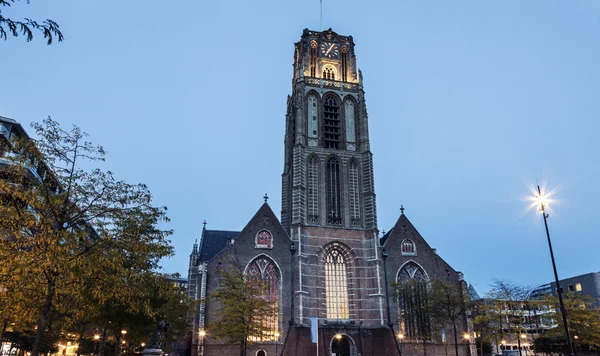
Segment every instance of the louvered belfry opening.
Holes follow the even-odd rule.
[[[340,149],[341,139],[340,107],[338,102],[336,98],[330,96],[324,100],[324,144],[325,148]]]

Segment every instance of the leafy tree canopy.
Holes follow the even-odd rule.
[[[2,11],[5,8],[11,7],[11,5],[21,1],[19,0],[0,0],[0,38],[7,40],[8,34],[17,37],[20,35],[25,36],[27,42],[33,40],[33,31],[40,31],[46,40],[48,45],[52,44],[55,37],[60,43],[64,39],[63,35],[59,28],[58,24],[52,20],[47,19],[40,23],[34,20],[27,18],[20,20],[16,20],[6,17]],[[30,0],[27,0],[27,4],[29,4]]]

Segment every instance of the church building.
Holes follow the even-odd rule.
[[[192,321],[192,356],[239,355],[239,348],[224,345],[211,336],[210,323],[219,317],[219,307],[210,296],[219,286],[218,272],[234,256],[247,275],[264,280],[270,287],[266,297],[277,306],[278,315],[267,320],[276,332],[265,335],[247,355],[272,356],[334,355],[338,356],[439,355],[455,355],[453,327],[438,328],[406,305],[394,301],[392,284],[416,281],[426,284],[435,279],[451,282],[467,293],[462,274],[456,271],[433,250],[407,218],[402,207],[398,221],[382,237],[378,228],[373,164],[362,74],[358,68],[352,36],[339,35],[330,29],[320,32],[305,29],[299,42],[294,44],[294,68],[291,93],[287,100],[286,127],[284,144],[285,156],[282,178],[282,208],[279,220],[266,200],[241,231],[212,230],[204,224],[200,241],[194,244],[189,263],[188,293],[200,303]],[[474,352],[463,334],[473,335],[465,316],[457,325],[460,356]],[[318,318],[318,345],[311,340],[311,318]]]

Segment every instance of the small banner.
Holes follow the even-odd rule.
[[[311,335],[312,343],[318,343],[318,318],[314,317],[312,317],[310,318],[311,324]]]

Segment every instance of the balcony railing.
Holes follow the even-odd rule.
[[[323,87],[334,88],[342,90],[358,90],[358,83],[352,83],[334,80],[324,79],[320,78],[306,77],[304,79],[306,83],[317,85]]]

